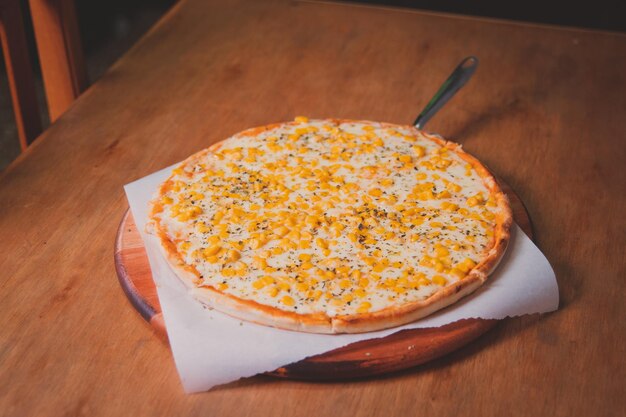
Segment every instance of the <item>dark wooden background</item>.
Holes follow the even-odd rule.
[[[626,2],[615,0],[598,0],[591,3],[587,2],[531,0],[521,2],[496,0],[461,1],[457,0],[345,0],[356,3],[377,6],[399,7],[408,9],[450,13],[462,15],[503,19],[521,22],[531,22],[603,30],[626,32]],[[171,7],[175,4],[177,0],[121,0],[99,1],[76,0],[79,26],[89,81],[93,83],[125,52]],[[20,153],[4,64],[0,55],[0,171]],[[36,86],[44,129],[48,124],[47,108],[27,4],[29,0],[20,0],[24,14],[30,53],[36,77]]]

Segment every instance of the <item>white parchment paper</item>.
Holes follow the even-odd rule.
[[[553,311],[558,308],[558,289],[554,273],[547,259],[517,225],[513,227],[511,241],[505,255],[497,269],[483,286],[473,294],[435,314],[411,324],[387,330],[353,335],[318,335],[281,330],[242,321],[204,307],[187,294],[185,286],[179,281],[159,251],[158,242],[154,237],[145,233],[144,226],[147,219],[148,203],[160,183],[166,179],[171,171],[171,166],[127,185],[125,189],[132,213],[144,241],[157,290],[175,362],[185,390],[190,393],[208,390],[212,387],[263,372],[361,340],[382,337],[404,329],[436,327],[467,318],[501,319],[510,316]]]

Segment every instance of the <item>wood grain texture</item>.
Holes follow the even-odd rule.
[[[34,85],[33,73],[29,55],[20,4],[18,0],[0,0],[0,40],[8,79],[19,142],[22,151],[42,132],[42,125]]]
[[[626,307],[622,295],[626,290],[625,234],[626,184],[624,134],[626,127],[626,37],[618,34],[559,29],[412,12],[281,0],[231,1],[182,0],[0,176],[0,416],[228,415],[233,416],[415,415],[458,416],[614,416],[626,409],[623,383],[626,378]],[[191,397],[183,393],[169,349],[130,306],[117,281],[111,254],[118,222],[127,207],[122,186],[247,127],[290,119],[294,116],[361,118],[401,123],[412,120],[460,58],[471,53],[480,57],[481,65],[471,82],[429,123],[428,129],[460,142],[510,184],[526,204],[534,224],[536,241],[555,269],[560,288],[561,308],[553,314],[509,319],[466,348],[412,370],[354,382],[313,383],[253,377]]]
[[[338,380],[377,375],[407,369],[440,357],[464,346],[489,330],[496,324],[497,320],[481,320],[471,319],[433,329],[413,329],[378,339],[368,340],[353,344],[290,364],[267,374],[285,378],[313,380]],[[114,254],[114,261],[119,282],[132,305],[153,327],[163,340],[167,340],[166,329],[163,325],[163,315],[147,257],[138,228],[131,213],[128,209],[123,216],[117,233]],[[530,218],[522,202],[509,186],[500,181],[501,188],[509,197],[514,217],[518,225],[532,238],[533,234]]]
[[[31,14],[47,101],[50,121],[54,122],[73,102],[87,86],[87,78],[76,14],[74,0],[29,0]]]

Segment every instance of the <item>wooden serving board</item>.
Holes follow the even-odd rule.
[[[493,327],[498,320],[468,319],[437,328],[415,329],[401,331],[383,338],[360,341],[340,348],[287,365],[267,374],[278,377],[314,380],[333,380],[353,378],[375,375],[404,369],[424,363],[449,353],[467,344]],[[128,298],[145,320],[149,322],[160,336],[167,342],[167,335],[157,294],[146,253],[138,230],[131,213],[127,210],[119,226],[115,246],[115,263],[119,281]],[[528,236],[532,238],[532,227],[530,218],[521,200],[508,185],[499,180],[502,188],[509,197],[515,220]]]

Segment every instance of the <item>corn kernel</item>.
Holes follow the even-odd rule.
[[[206,258],[207,257],[215,255],[220,251],[221,247],[220,245],[216,244],[203,249],[203,254]]]
[[[235,276],[236,271],[232,268],[224,268],[221,272],[224,277],[231,277]]]
[[[322,249],[328,249],[328,243],[323,239],[318,237],[315,241],[318,247],[319,247]]]
[[[326,279],[332,279],[337,275],[331,270],[327,270],[323,272],[323,274]]]
[[[459,192],[463,189],[462,188],[460,185],[450,182],[447,185],[446,183],[446,188],[451,192]]]
[[[424,156],[425,154],[425,148],[421,146],[417,145],[416,145],[412,147],[412,149],[413,151],[418,158]]]
[[[296,249],[297,248],[297,244],[296,244],[287,238],[283,238],[279,243],[281,248],[285,251],[292,249]]]
[[[364,301],[366,302],[361,303],[357,309],[357,313],[364,313],[368,312],[371,308],[372,306],[370,302]]]
[[[279,226],[274,230],[274,234],[279,237],[282,237],[289,233],[289,229],[287,227],[283,226]]]
[[[438,258],[444,257],[449,255],[449,250],[444,246],[440,246],[442,245],[435,247],[435,253],[436,257],[440,257]]]
[[[441,208],[447,211],[455,211],[459,209],[459,206],[456,204],[445,201],[441,204]]]
[[[240,254],[237,250],[231,249],[229,250],[228,250],[226,258],[227,262],[233,262],[239,260],[241,256]]]
[[[418,283],[419,286],[426,286],[431,284],[431,282],[428,278],[422,277],[423,278],[419,278],[417,283]]]
[[[365,298],[363,297],[367,296],[367,293],[364,289],[360,288],[359,288],[354,291],[354,293],[355,295],[360,298]]]
[[[317,216],[309,215],[305,218],[305,223],[310,226],[317,226],[319,222],[319,218]]]
[[[446,285],[447,281],[443,276],[439,275],[435,275],[432,279],[432,282],[440,286],[442,286]]]
[[[266,282],[262,279],[258,279],[252,283],[253,288],[259,290],[266,286]]]
[[[392,288],[393,291],[398,294],[403,294],[407,292],[407,289],[405,287],[401,286],[396,286]]]
[[[460,279],[464,278],[466,275],[466,273],[457,268],[452,268],[450,271],[450,273]]]
[[[476,266],[476,264],[472,259],[468,258],[467,258],[455,266],[457,267],[456,268],[465,273],[469,272],[469,270],[470,270]]]
[[[207,223],[202,222],[198,222],[196,225],[197,230],[201,233],[206,233],[211,231],[213,229],[209,226],[205,224]]]
[[[339,232],[343,230],[345,227],[343,224],[337,221],[335,221],[329,226],[333,229]]]
[[[297,241],[300,240],[301,236],[301,233],[297,230],[292,230],[285,236],[287,237],[291,240],[293,241]]]
[[[288,282],[280,281],[282,282],[278,282],[277,285],[279,289],[286,291],[290,290],[291,287],[289,283]]]
[[[249,239],[248,243],[252,249],[258,249],[265,245],[266,242],[258,238],[251,238],[253,239]]]
[[[283,248],[279,246],[275,246],[275,247],[271,249],[272,256],[273,255],[280,255],[285,252]]]

